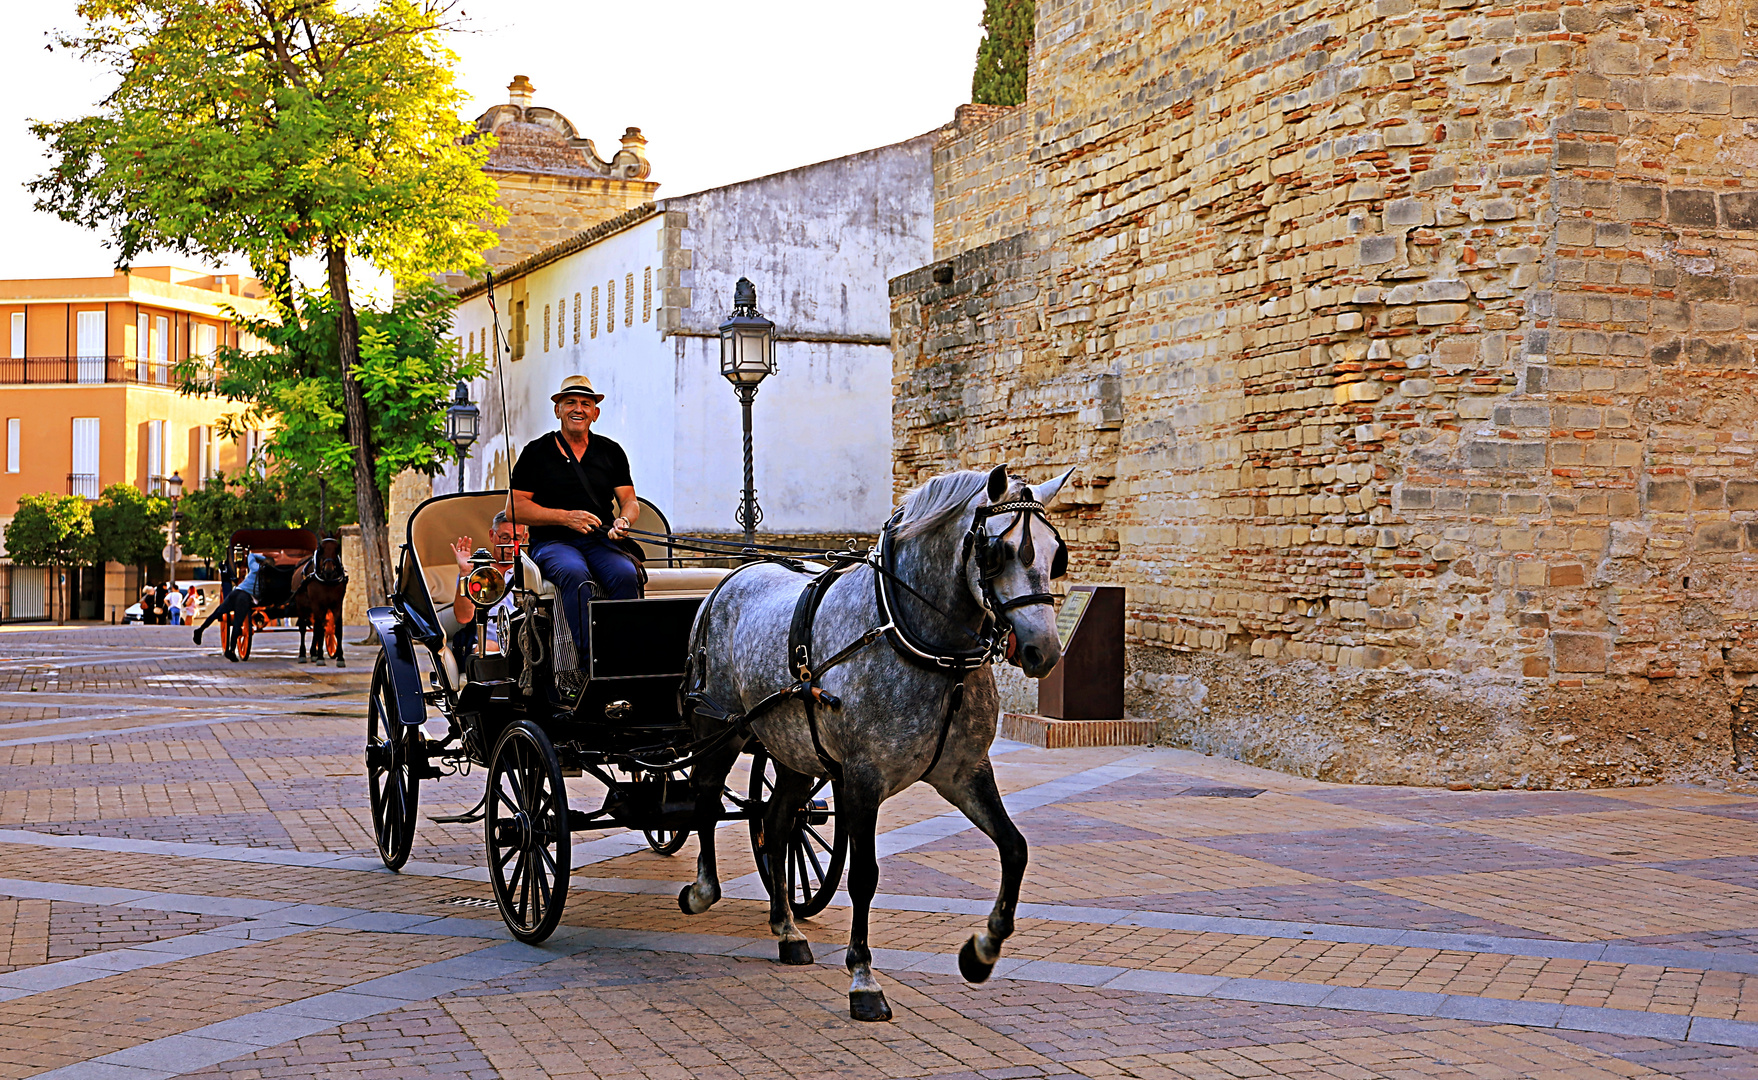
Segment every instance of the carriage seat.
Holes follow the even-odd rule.
[[[648,567],[647,572],[648,579],[645,589],[645,597],[706,597],[713,589],[731,571],[724,568],[692,567],[679,568],[661,567]]]

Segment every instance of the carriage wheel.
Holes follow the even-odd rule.
[[[237,654],[241,661],[248,660],[250,655],[255,629],[256,629],[254,617],[244,620],[239,635]]]
[[[786,844],[787,894],[795,918],[808,918],[825,909],[840,885],[848,840],[837,825],[835,787],[828,779],[819,779],[810,790],[804,807],[796,816]],[[773,889],[770,874],[762,854],[763,834],[762,808],[773,795],[776,767],[764,749],[753,752],[749,796],[756,816],[749,821],[754,858],[765,889]]]
[[[376,845],[386,868],[397,870],[407,861],[413,843],[419,798],[418,767],[426,762],[422,749],[423,735],[418,726],[401,723],[386,657],[381,655],[375,666],[369,695],[365,759]]]
[[[491,882],[502,918],[515,937],[529,944],[541,943],[554,931],[562,915],[568,888],[571,859],[567,797],[558,757],[543,730],[527,720],[508,727],[497,742],[490,759],[485,814],[485,835]]]

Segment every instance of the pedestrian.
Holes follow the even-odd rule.
[[[143,586],[139,601],[141,612],[141,624],[146,625],[157,625],[157,620],[155,606],[155,598],[154,593],[150,586]]]
[[[181,590],[174,586],[167,591],[165,599],[169,625],[178,626],[183,625],[183,616],[184,598]]]
[[[165,582],[159,582],[154,589],[155,606],[157,617],[156,625],[168,625],[170,621],[167,597],[171,587]]]

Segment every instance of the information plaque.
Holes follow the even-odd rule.
[[[1057,666],[1039,682],[1038,713],[1044,717],[1067,720],[1117,720],[1123,717],[1124,639],[1125,589],[1118,585],[1075,585],[1063,601],[1057,615],[1057,629],[1063,655]]]

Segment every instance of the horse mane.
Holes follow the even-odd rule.
[[[928,532],[962,510],[972,497],[986,488],[988,473],[976,471],[957,471],[932,478],[907,494],[903,502],[896,535],[897,539],[907,539]]]

